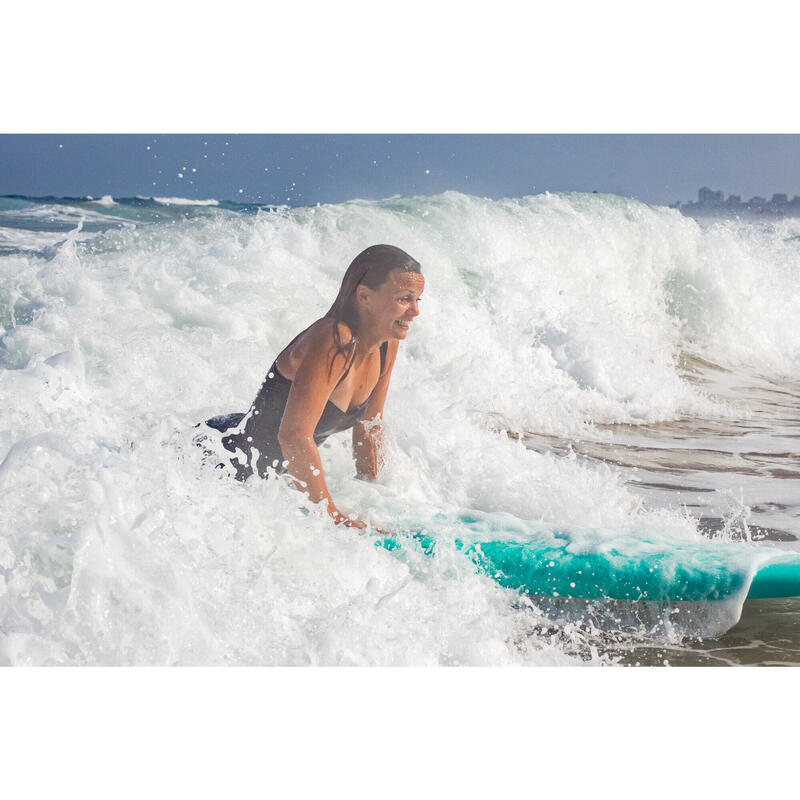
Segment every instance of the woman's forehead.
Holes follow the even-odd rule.
[[[393,291],[412,291],[420,294],[424,288],[424,278],[421,273],[413,272],[401,269],[394,269],[389,274],[389,279],[388,283],[392,288]]]

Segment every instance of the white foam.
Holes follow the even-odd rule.
[[[65,240],[65,232],[31,231],[22,228],[15,228],[0,227],[0,245],[21,250],[39,250],[59,243]],[[89,238],[91,234],[82,233],[80,238]]]
[[[215,199],[207,199],[203,200],[197,199],[191,199],[176,197],[152,197],[154,201],[164,205],[176,205],[199,206],[219,206],[219,201]]]

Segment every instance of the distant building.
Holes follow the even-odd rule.
[[[713,191],[707,187],[702,187],[698,192],[698,204],[704,206],[708,206],[721,205],[723,201],[723,192],[719,191]]]
[[[742,216],[773,217],[800,216],[800,195],[794,195],[790,201],[786,193],[774,193],[770,201],[760,196],[755,196],[743,203],[740,195],[730,194],[726,200],[722,191],[715,191],[704,185],[698,192],[698,201],[683,203],[677,202],[671,207],[688,216],[697,218],[706,217],[714,217],[727,214],[734,214],[738,217]]]

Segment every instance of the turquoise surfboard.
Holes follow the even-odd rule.
[[[377,538],[376,545],[395,551],[414,546],[433,558],[448,548],[468,556],[478,571],[496,580],[502,586],[536,596],[662,602],[707,602],[739,597],[749,599],[800,596],[800,553],[767,546],[709,540],[699,537],[690,539],[633,531],[555,528],[500,513],[462,512],[453,515],[438,514],[425,524],[409,523],[401,525],[393,535]]]

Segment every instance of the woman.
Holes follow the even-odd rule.
[[[249,412],[210,419],[206,424],[225,433],[235,425],[237,429],[222,438],[223,446],[234,454],[232,462],[241,481],[255,472],[265,478],[269,467],[279,472],[287,470],[314,502],[326,501],[328,514],[338,523],[359,528],[366,527],[363,521],[349,518],[338,510],[327,488],[317,446],[332,434],[353,427],[353,449],[358,477],[374,481],[377,474],[381,432],[379,424],[400,340],[405,339],[411,322],[419,313],[418,303],[425,284],[418,262],[399,248],[388,245],[374,245],[361,252],[348,267],[337,297],[327,314],[293,339],[272,364]]]

